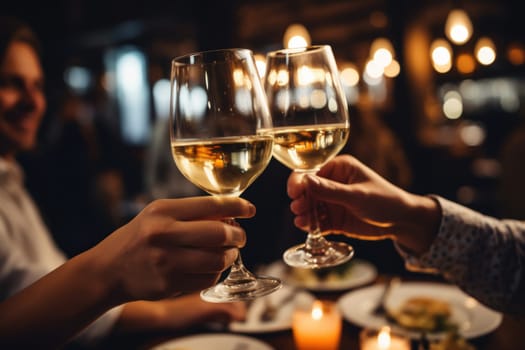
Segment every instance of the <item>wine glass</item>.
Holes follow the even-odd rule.
[[[267,54],[264,84],[273,123],[272,129],[265,131],[274,136],[273,156],[280,162],[294,171],[302,174],[315,173],[344,147],[349,135],[349,119],[346,99],[340,83],[337,66],[331,47],[326,45],[277,50]],[[306,268],[322,268],[341,264],[352,258],[354,251],[352,247],[342,242],[331,242],[326,239],[320,230],[316,203],[311,200],[309,231],[305,243],[288,249],[283,256],[285,262],[291,266]]]
[[[246,49],[223,49],[189,54],[173,59],[171,74],[170,118],[171,151],[176,165],[183,175],[201,189],[214,196],[225,197],[237,197],[263,172],[271,159],[273,139],[270,135],[260,133],[260,129],[271,127],[271,119],[262,86],[251,51]],[[280,280],[272,277],[256,276],[247,270],[243,264],[240,253],[232,266],[228,275],[223,281],[201,292],[202,299],[212,302],[227,302],[253,299],[273,292],[281,286]],[[233,218],[226,221],[233,225],[238,225]]]

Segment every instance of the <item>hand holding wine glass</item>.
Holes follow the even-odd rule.
[[[212,195],[228,197],[239,196],[264,170],[271,159],[273,139],[270,135],[262,134],[259,130],[271,127],[271,121],[266,100],[256,68],[252,52],[245,49],[224,49],[191,54],[176,58],[172,61],[170,129],[172,153],[176,164],[182,174],[197,186]],[[239,254],[226,278],[220,283],[201,292],[201,296],[205,301],[220,302],[252,299],[273,292],[282,285],[277,278],[256,276],[246,269]],[[238,225],[232,218],[229,224]]]
[[[349,135],[349,123],[348,108],[344,93],[341,87],[336,63],[330,46],[324,45],[302,48],[280,50],[268,53],[264,82],[273,123],[272,128],[264,131],[274,136],[273,156],[286,166],[299,173],[315,173],[344,147]],[[320,268],[338,265],[351,259],[354,252],[352,247],[343,242],[328,242],[320,231],[317,213],[317,203],[311,201],[311,221],[306,243],[288,249],[283,256],[285,262],[292,266],[310,268]]]

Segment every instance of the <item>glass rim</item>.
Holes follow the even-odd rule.
[[[246,48],[237,47],[233,48],[226,48],[198,51],[193,52],[178,56],[172,59],[172,65],[186,65],[203,64],[214,63],[214,59],[210,60],[206,59],[206,57],[218,57],[222,54],[235,53],[239,53],[242,55],[253,56],[253,51]]]
[[[312,45],[308,46],[295,48],[285,48],[268,52],[267,55],[269,57],[279,57],[292,56],[300,54],[311,53],[319,51],[330,50],[331,52],[331,45]]]

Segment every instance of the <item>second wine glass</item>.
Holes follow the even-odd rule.
[[[200,188],[212,195],[234,197],[239,196],[265,169],[271,159],[273,138],[260,133],[260,129],[271,127],[271,121],[266,100],[251,51],[244,49],[224,49],[191,54],[176,58],[172,61],[171,82],[170,127],[172,153],[176,164],[183,175]],[[281,286],[281,281],[272,277],[256,276],[247,270],[243,264],[240,253],[226,278],[221,282],[201,292],[201,296],[204,300],[212,302],[227,302],[252,299],[273,292]],[[236,226],[235,220],[231,219],[227,222]]]
[[[266,63],[266,71],[264,79],[266,93],[272,117],[273,127],[266,131],[274,136],[273,156],[281,163],[299,173],[315,173],[343,148],[348,138],[350,129],[347,102],[340,83],[338,71],[331,47],[326,45],[280,50],[268,53]],[[354,251],[352,247],[342,242],[329,242],[323,235],[320,229],[315,201],[310,200],[310,227],[305,243],[288,249],[283,256],[285,262],[291,266],[307,268],[322,268],[341,264],[352,258]]]

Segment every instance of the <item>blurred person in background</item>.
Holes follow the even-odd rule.
[[[295,226],[302,228],[308,227],[309,204],[304,197],[305,190],[314,199],[320,203],[321,229],[364,240],[392,239],[403,258],[408,269],[424,272],[439,273],[487,306],[508,313],[525,314],[525,222],[511,219],[497,219],[480,213],[436,195],[418,195],[406,191],[388,181],[351,155],[341,155],[329,162],[315,175],[302,177],[292,173],[288,181],[288,193],[292,200],[290,207],[295,216]]]
[[[381,113],[370,98],[365,92],[361,92],[359,98],[355,107],[349,105],[350,123],[350,137],[347,144],[341,153],[351,154],[358,158],[359,160],[394,184],[404,189],[410,188],[412,181],[412,170],[402,145],[394,133],[383,121]]]
[[[18,160],[28,172],[26,182],[29,191],[35,195],[35,199],[48,223],[55,241],[68,256],[73,256],[94,245],[115,229],[124,223],[123,204],[126,200],[127,190],[124,179],[125,164],[131,164],[132,160],[118,134],[111,129],[97,113],[94,103],[87,97],[68,90],[60,100],[57,113],[48,122],[47,128],[41,129],[40,133],[44,132],[38,151],[27,154]],[[73,230],[76,235],[70,235]]]
[[[24,187],[24,174],[17,161],[17,155],[35,148],[37,133],[45,111],[44,77],[40,61],[40,50],[35,35],[26,24],[15,18],[0,18],[0,348],[27,348],[32,345],[41,348],[56,348],[68,343],[95,347],[112,336],[124,336],[130,332],[138,331],[179,329],[201,324],[206,321],[242,319],[245,313],[244,304],[205,304],[195,292],[216,282],[222,272],[231,265],[237,254],[235,247],[244,246],[246,236],[242,228],[225,224],[221,219],[233,217],[252,217],[256,211],[252,204],[242,199],[229,199],[220,201],[209,196],[172,200],[160,200],[150,203],[134,218],[96,245],[69,260],[54,242],[35,204]]]

